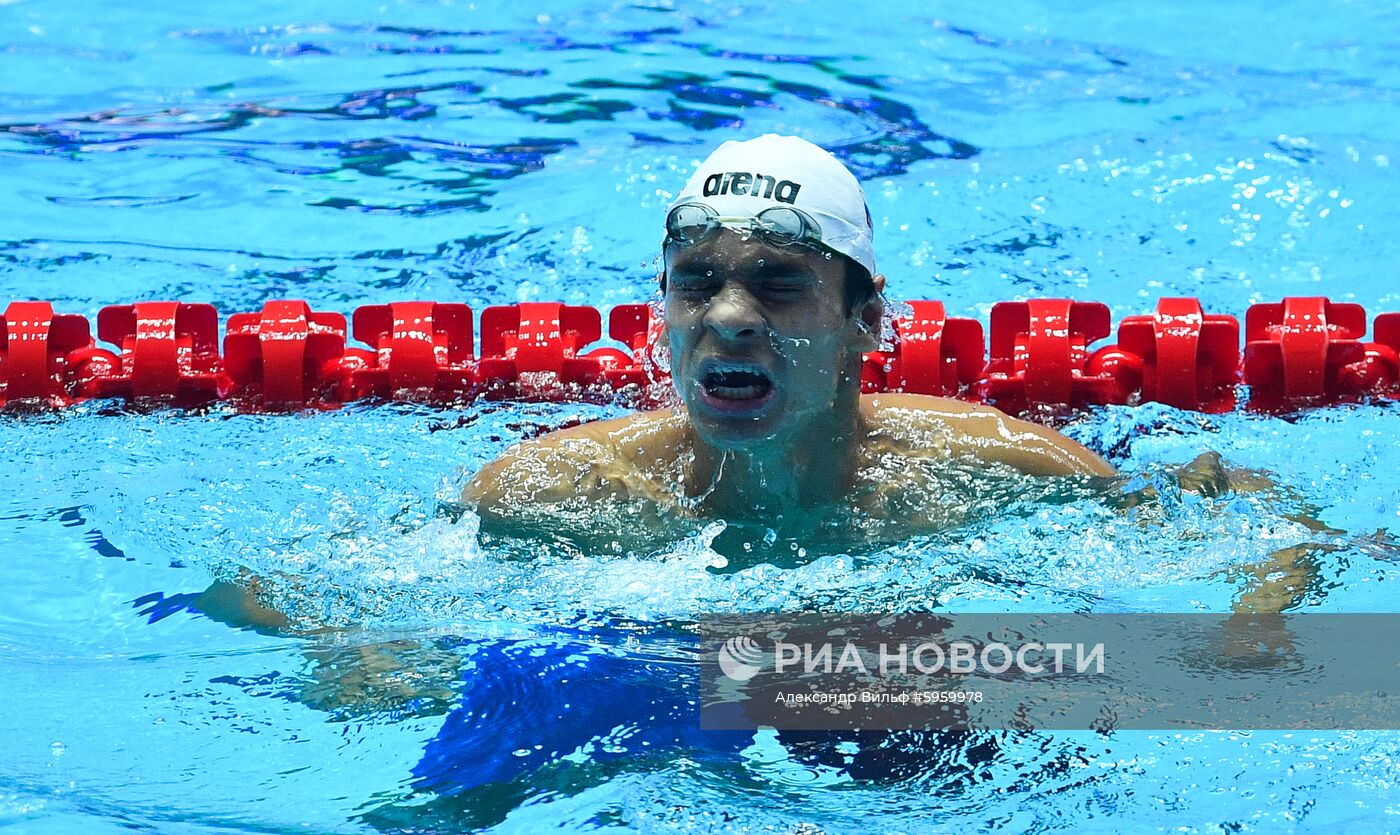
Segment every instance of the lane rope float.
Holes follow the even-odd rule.
[[[256,311],[229,315],[220,351],[218,313],[211,304],[155,301],[103,307],[97,315],[96,339],[85,316],[55,312],[47,301],[11,301],[0,318],[0,405],[59,408],[90,399],[113,398],[190,407],[225,400],[246,411],[295,411],[368,399],[449,402],[492,400],[618,401],[641,407],[665,401],[667,370],[653,355],[660,324],[649,304],[618,305],[608,312],[605,346],[602,311],[592,307],[542,301],[484,308],[479,315],[480,356],[476,356],[474,312],[465,304],[411,301],[357,307],[349,320],[339,312],[314,311],[305,300],[275,300]],[[1400,313],[1379,313],[1368,331],[1363,307],[1311,296],[1249,306],[1242,329],[1234,316],[1205,312],[1196,298],[1161,298],[1152,314],[1126,316],[1118,324],[1116,342],[1093,347],[1113,334],[1109,308],[1100,302],[1053,299],[1001,302],[991,308],[988,340],[979,320],[947,316],[943,303],[931,299],[908,302],[905,314],[894,319],[891,348],[864,355],[862,391],[931,394],[987,403],[1014,414],[1045,413],[1098,405],[1156,402],[1214,414],[1244,408],[1271,412],[1400,395]]]

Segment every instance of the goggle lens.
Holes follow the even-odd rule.
[[[711,207],[698,203],[686,203],[673,208],[666,218],[667,237],[678,246],[690,246],[698,243],[723,225],[740,225],[753,231],[766,243],[780,248],[799,244],[817,246],[821,244],[820,230],[815,221],[799,210],[786,207],[771,207],[750,218],[721,218]]]
[[[707,207],[696,204],[683,204],[671,210],[666,222],[668,236],[677,243],[687,246],[698,243],[719,226],[717,214]]]
[[[809,224],[805,217],[795,210],[781,207],[773,207],[762,212],[754,218],[757,229],[771,243],[781,246],[790,246],[801,242],[820,243],[820,235],[813,224]]]

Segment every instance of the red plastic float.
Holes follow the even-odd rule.
[[[628,386],[644,387],[651,383],[662,382],[669,378],[669,373],[657,360],[655,353],[663,338],[660,320],[654,317],[652,307],[645,304],[627,304],[614,307],[609,315],[609,334],[612,339],[627,346],[631,355],[618,352],[618,364],[607,369],[606,374],[611,385],[618,389]]]
[[[472,312],[466,304],[423,302],[402,302],[386,305],[374,305],[357,308],[353,315],[353,336],[372,347],[371,353],[348,349],[358,360],[348,372],[354,399],[367,396],[413,399],[443,399],[463,396],[470,391],[475,379]]]
[[[305,301],[279,300],[266,302],[261,312],[230,315],[225,341],[225,369],[235,397],[247,397],[266,408],[284,408],[313,403],[334,402],[332,387],[361,366],[357,362],[345,363],[346,321],[341,313],[313,312]]]
[[[1395,390],[1400,381],[1400,313],[1384,313],[1376,317],[1373,329],[1374,342],[1367,344],[1362,369],[1356,369],[1358,383],[1373,392]]]
[[[1277,304],[1255,304],[1247,312],[1243,377],[1251,388],[1251,403],[1257,407],[1269,408],[1296,407],[1366,393],[1356,390],[1357,376],[1344,370],[1365,363],[1365,348],[1360,341],[1366,331],[1366,314],[1358,304],[1333,303],[1323,297],[1294,297]]]
[[[892,391],[954,397],[966,396],[981,377],[986,364],[982,326],[977,320],[947,317],[941,301],[913,301],[909,303],[910,315],[895,318],[892,323],[895,339],[891,350],[867,352],[862,371],[862,390],[866,392]]]
[[[1193,298],[1162,298],[1152,316],[1128,316],[1119,324],[1118,349],[1123,356],[1141,359],[1139,364],[1125,358],[1118,373],[1127,377],[1139,400],[1160,402],[1180,408],[1216,413],[1234,409],[1241,354],[1239,321],[1230,316],[1205,314],[1198,300]]]
[[[17,301],[9,304],[0,325],[0,402],[28,400],[56,405],[65,405],[74,399],[69,390],[71,367],[87,358],[87,354],[79,354],[76,360],[72,359],[75,353],[84,351],[92,346],[89,323],[84,317],[74,314],[54,314],[50,303],[42,301]]]
[[[561,385],[590,385],[605,381],[604,369],[617,361],[615,356],[584,358],[579,353],[582,348],[598,340],[601,335],[601,314],[593,307],[565,305],[558,303],[523,303],[518,305],[489,307],[482,312],[482,357],[478,364],[478,378],[498,394],[547,399]]]
[[[1035,408],[1078,407],[1086,404],[1123,403],[1128,398],[1117,376],[1107,371],[1094,374],[1088,368],[1088,344],[1110,335],[1111,321],[1107,305],[1095,302],[1077,302],[1066,299],[1035,299],[1022,302],[1002,302],[993,306],[991,314],[991,358],[987,369],[986,400],[1004,410],[1019,413]]]
[[[601,345],[602,315],[592,307],[538,302],[488,308],[480,314],[480,357],[473,355],[473,313],[467,305],[418,301],[359,307],[353,314],[353,337],[367,347],[347,346],[347,321],[341,313],[312,311],[304,300],[267,301],[261,312],[230,315],[220,356],[217,312],[208,304],[146,302],[102,308],[97,317],[97,336],[114,348],[96,346],[84,316],[54,313],[48,301],[12,301],[0,319],[0,403],[62,406],[85,398],[116,397],[188,405],[229,398],[246,411],[327,407],[362,398],[460,400],[476,397],[577,400],[621,397],[633,405],[652,405],[668,374],[656,355],[662,327],[650,305],[632,304],[612,308],[607,329],[614,346]],[[1238,319],[1204,312],[1196,298],[1163,298],[1152,314],[1123,318],[1115,344],[1092,348],[1111,333],[1110,311],[1104,304],[1051,298],[999,303],[991,311],[990,353],[977,320],[949,317],[939,301],[911,301],[909,314],[895,319],[893,347],[865,355],[861,390],[910,392],[984,400],[1013,413],[1043,414],[1086,405],[1160,402],[1185,409],[1222,413],[1235,407],[1239,382],[1249,384],[1249,408],[1279,410],[1400,393],[1400,312],[1377,316],[1371,341],[1365,341],[1366,313],[1359,305],[1299,296],[1247,310],[1243,352]]]
[[[218,349],[218,314],[212,305],[169,302],[143,302],[131,305],[110,306],[99,311],[97,332],[100,340],[119,346],[120,355],[95,349],[85,359],[87,366],[80,375],[85,378],[78,388],[80,395],[91,397],[160,398],[188,404],[218,399],[221,379],[221,362]]]

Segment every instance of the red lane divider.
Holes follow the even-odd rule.
[[[662,324],[649,304],[615,306],[607,317],[610,345],[602,344],[602,315],[593,307],[534,302],[488,308],[480,314],[480,357],[474,355],[473,313],[467,305],[418,301],[362,306],[353,312],[353,337],[367,347],[347,346],[347,321],[341,313],[312,311],[304,300],[268,301],[260,312],[232,314],[219,354],[217,312],[208,304],[147,302],[103,308],[97,316],[97,335],[115,350],[96,346],[84,316],[54,313],[48,301],[12,301],[0,317],[0,402],[61,406],[86,398],[117,397],[189,406],[227,398],[248,411],[322,408],[362,398],[456,401],[475,397],[565,400],[622,399],[636,406],[658,405],[668,384]],[[1376,316],[1372,341],[1365,341],[1367,320],[1362,307],[1315,297],[1293,297],[1247,310],[1242,351],[1240,322],[1232,316],[1206,313],[1194,298],[1163,298],[1152,314],[1128,316],[1119,323],[1116,343],[1093,348],[1111,333],[1110,311],[1101,303],[1052,298],[999,303],[992,307],[989,350],[979,321],[948,316],[939,301],[912,301],[907,314],[893,320],[893,346],[864,355],[861,390],[920,393],[987,401],[1010,412],[1038,414],[1089,405],[1159,402],[1186,409],[1220,413],[1235,408],[1240,382],[1249,385],[1249,407],[1275,411],[1366,397],[1400,397],[1400,312]]]
[[[230,315],[224,344],[226,372],[231,383],[234,397],[250,399],[266,408],[288,408],[305,404],[333,402],[333,390],[358,364],[345,362],[346,320],[341,313],[312,312],[307,302],[294,300],[268,301],[260,312]]]
[[[1400,383],[1400,313],[1385,313],[1377,316],[1373,328],[1374,342],[1367,345],[1363,365],[1356,370],[1357,383],[1369,391],[1396,391]]]
[[[99,311],[97,332],[100,340],[120,346],[120,355],[103,350],[99,366],[98,349],[88,358],[89,366],[80,392],[86,397],[148,397],[167,398],[183,403],[207,402],[218,398],[221,380],[221,361],[218,349],[218,314],[212,305],[169,302],[143,302],[137,304],[106,307]]]
[[[862,370],[862,392],[891,391],[955,397],[967,395],[981,378],[986,365],[986,358],[982,326],[977,320],[947,317],[941,301],[911,301],[911,315],[894,318],[895,344],[891,350],[867,352]]]
[[[1323,297],[1294,297],[1277,304],[1259,304],[1251,306],[1246,315],[1246,341],[1244,357],[1244,378],[1251,388],[1251,403],[1257,407],[1270,408],[1294,407],[1354,397],[1368,393],[1365,389],[1374,376],[1367,367],[1367,345],[1360,340],[1366,333],[1366,313],[1359,304],[1333,303]]]
[[[363,306],[353,311],[354,338],[371,346],[372,353],[350,349],[364,364],[349,372],[352,396],[344,399],[358,399],[366,396],[441,399],[464,396],[471,390],[475,377],[472,312],[466,304],[423,302],[402,302],[386,305]]]
[[[478,374],[481,381],[491,387],[495,395],[551,399],[550,394],[559,384],[578,386],[598,385],[606,380],[606,369],[619,363],[619,352],[614,351],[594,357],[580,356],[580,350],[601,338],[601,314],[596,308],[555,303],[523,303],[518,305],[489,307],[482,312],[482,357],[478,364]]]
[[[612,339],[627,346],[630,354],[619,352],[619,363],[606,371],[610,384],[615,388],[630,386],[644,387],[653,382],[665,382],[669,380],[669,370],[661,366],[657,359],[656,352],[664,339],[660,320],[654,317],[651,306],[646,304],[626,304],[614,307],[609,316],[609,334]]]
[[[1141,358],[1140,366],[1125,358],[1120,373],[1142,401],[1160,402],[1180,408],[1215,413],[1233,410],[1236,402],[1235,385],[1238,381],[1241,356],[1239,322],[1232,316],[1204,314],[1199,301],[1193,298],[1162,298],[1152,316],[1128,316],[1119,324],[1118,347],[1125,356]]]
[[[54,314],[50,303],[42,301],[9,303],[0,326],[0,402],[29,399],[53,405],[66,405],[73,399],[68,390],[70,371],[69,355],[92,347],[89,323],[83,316],[72,314]],[[86,355],[78,357],[78,363],[85,359]]]
[[[1036,299],[1023,302],[1002,302],[993,306],[991,314],[991,358],[987,368],[986,401],[1010,412],[1022,412],[1038,406],[1075,407],[1087,404],[1124,403],[1128,398],[1114,374],[1106,370],[1093,374],[1089,369],[1088,344],[1108,336],[1111,330],[1110,312],[1105,304],[1061,299]]]

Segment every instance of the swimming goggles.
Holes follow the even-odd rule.
[[[680,247],[687,247],[697,244],[722,226],[748,229],[763,242],[776,247],[807,246],[826,251],[830,249],[822,243],[820,225],[809,215],[798,209],[781,206],[770,207],[752,216],[721,216],[710,206],[697,202],[678,204],[671,209],[666,218],[667,242]]]

